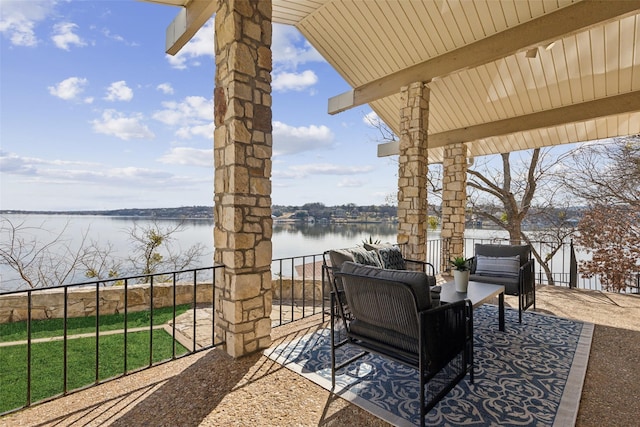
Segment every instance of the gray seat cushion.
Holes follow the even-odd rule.
[[[487,276],[471,274],[469,277],[470,281],[480,282],[506,286],[505,287],[505,293],[511,295],[518,295],[518,286],[519,282],[518,278],[514,278],[493,276]]]
[[[381,279],[403,283],[409,285],[412,289],[416,296],[417,302],[417,309],[420,311],[428,309],[432,307],[429,276],[423,272],[400,270],[387,270],[371,266],[362,265],[351,262],[346,262],[342,264],[341,272],[365,276],[374,277]]]

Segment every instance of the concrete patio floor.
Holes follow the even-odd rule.
[[[79,426],[104,425],[127,426],[149,425],[158,426],[319,426],[384,426],[388,424],[343,400],[260,354],[256,354],[235,360],[215,348],[192,355],[14,413],[0,419],[1,426]],[[551,287],[539,287],[536,311],[595,323],[595,330],[576,426],[637,426],[640,406],[640,296],[611,294],[600,292]],[[273,344],[298,337],[321,327],[321,314],[272,329]],[[506,303],[513,306],[515,299],[507,296]],[[188,337],[189,327],[183,333]]]

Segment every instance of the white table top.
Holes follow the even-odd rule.
[[[466,299],[470,300],[474,308],[492,300],[494,298],[505,291],[505,287],[502,285],[498,285],[479,282],[469,281],[469,285],[466,293],[455,292],[455,283],[452,281],[446,283],[441,286],[442,290],[440,295],[440,299],[442,302],[451,303]]]

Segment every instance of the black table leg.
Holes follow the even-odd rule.
[[[505,320],[504,299],[504,293],[500,293],[499,296],[499,330],[503,332],[505,331]]]

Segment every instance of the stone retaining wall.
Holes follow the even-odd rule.
[[[322,299],[322,281],[318,280],[314,281],[310,280],[292,280],[289,278],[283,278],[282,280],[278,279],[272,280],[272,296],[274,304],[279,301],[291,301],[292,299],[295,301],[305,301],[305,303],[310,303],[314,300],[319,303]],[[325,294],[329,296],[330,290],[329,288]],[[291,288],[293,285],[293,299]]]
[[[59,288],[37,290],[32,293],[31,312],[31,319],[64,318],[64,290]],[[69,288],[67,295],[67,314],[68,318],[75,317],[96,316],[96,287]],[[28,297],[26,292],[20,294],[0,295],[0,323],[14,322],[27,319],[28,307]],[[123,313],[125,305],[125,288],[121,286],[99,288],[99,311],[101,315]],[[128,285],[127,304],[129,312],[149,310],[151,302],[150,293],[150,286],[145,284]],[[153,302],[154,308],[173,306],[173,286],[170,282],[165,284],[153,284]],[[176,287],[176,305],[193,303],[193,283],[179,283]],[[212,303],[212,283],[197,283],[196,303]]]
[[[32,293],[31,318],[35,320],[64,317],[64,289],[39,289]],[[68,318],[92,316],[96,316],[96,287],[69,288],[67,295],[67,314]],[[28,300],[27,292],[18,294],[0,295],[0,323],[6,323],[27,320]],[[111,287],[101,287],[99,291],[99,311],[101,315],[123,313],[125,305],[125,289],[122,285]],[[149,310],[151,302],[149,284],[137,284],[128,286],[127,304],[129,312]],[[315,298],[319,302],[322,297],[322,281],[306,281],[304,288],[301,280],[293,280],[293,299],[311,301]],[[155,308],[173,306],[173,284],[153,284],[153,304]],[[274,279],[272,283],[273,300],[291,300],[292,279]],[[176,287],[176,305],[193,303],[193,283],[178,283]],[[196,303],[212,303],[212,283],[197,283]]]

